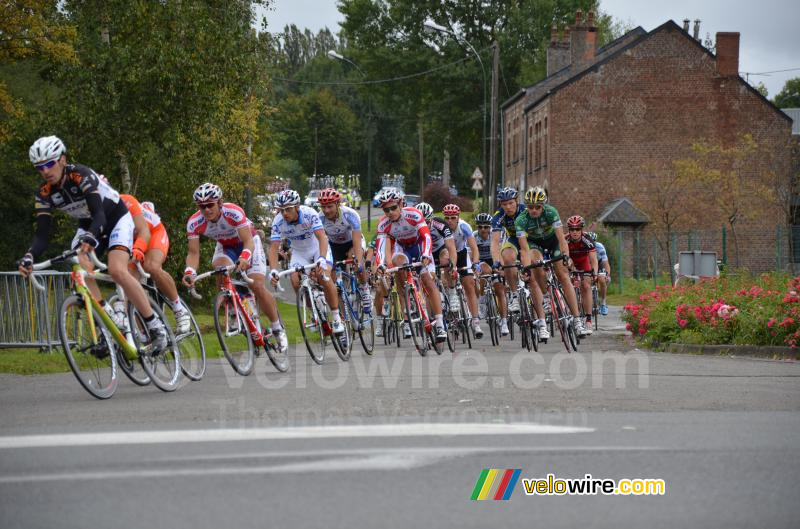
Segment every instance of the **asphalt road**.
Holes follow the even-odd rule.
[[[800,431],[800,366],[791,362],[662,354],[638,350],[619,337],[621,323],[610,317],[601,321],[605,330],[583,342],[581,353],[567,355],[552,341],[537,354],[522,353],[510,342],[495,351],[486,339],[476,348],[424,359],[402,347],[382,348],[371,358],[356,352],[348,365],[331,356],[324,366],[313,365],[300,344],[294,348],[292,373],[278,375],[263,359],[255,374],[243,379],[219,362],[212,363],[205,379],[169,395],[123,382],[111,401],[93,401],[69,374],[31,377],[0,375],[0,527],[306,527],[476,527],[520,525],[558,527],[796,527],[800,511],[795,492],[800,471],[795,445]],[[521,479],[545,479],[549,473],[558,478],[664,479],[665,495],[637,496],[604,495],[562,496],[526,495]],[[509,501],[468,501],[483,468],[522,469]]]

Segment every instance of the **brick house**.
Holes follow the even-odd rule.
[[[537,184],[545,187],[562,216],[581,213],[590,223],[606,212],[610,204],[632,195],[648,176],[645,167],[666,166],[671,160],[690,156],[692,143],[703,140],[727,145],[744,133],[750,133],[761,147],[769,151],[772,171],[789,173],[791,120],[738,75],[739,33],[717,33],[715,56],[688,32],[688,20],[682,28],[671,20],[648,32],[639,27],[598,49],[593,12],[585,20],[578,10],[575,25],[562,36],[554,26],[547,56],[547,78],[522,90],[502,104],[503,155],[502,166],[504,183],[524,189]],[[745,221],[737,231],[743,265],[759,270],[775,268],[776,223],[786,223],[778,208],[765,205],[761,224]],[[701,249],[722,252],[723,241],[713,235],[696,237]],[[726,217],[710,213],[707,224],[721,227]]]

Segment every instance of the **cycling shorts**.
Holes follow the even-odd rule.
[[[534,242],[528,239],[528,245],[531,250],[535,250],[544,255],[545,251],[548,251],[551,258],[560,257],[562,254],[558,240],[556,236],[552,236],[541,240],[537,240]]]
[[[266,259],[260,237],[257,235],[253,237],[254,247],[251,259],[251,265],[247,272],[249,274],[259,274],[266,277],[267,271]],[[218,241],[212,259],[212,263],[223,257],[230,261],[230,264],[234,264],[238,259],[243,249],[243,245],[240,243],[234,246],[222,246]]]
[[[318,244],[309,248],[300,249],[296,248],[292,248],[291,261],[290,259],[289,268],[292,268],[298,266],[303,266],[314,263],[319,259],[320,256]],[[330,243],[325,257],[328,267],[332,267],[333,259]]]
[[[168,235],[163,223],[158,225],[155,229],[151,230],[150,236],[150,240],[148,245],[147,252],[151,250],[158,250],[162,252],[165,257],[168,253],[170,243]]]
[[[406,257],[402,261],[406,263],[411,262],[421,261],[422,256],[418,244],[413,244],[409,246],[403,246],[395,242],[393,250],[392,259],[393,263],[395,262],[395,257],[400,256]],[[435,265],[432,256],[428,256],[430,259],[429,263],[426,267],[418,269],[422,272],[425,271],[435,275]],[[395,266],[394,264],[390,266]]]
[[[131,214],[127,213],[118,220],[107,236],[102,236],[98,242],[95,252],[98,257],[102,256],[108,248],[125,248],[130,255],[133,246],[135,226]],[[91,233],[89,231],[79,227],[71,243],[71,248],[76,249],[80,246],[80,239],[83,235]]]

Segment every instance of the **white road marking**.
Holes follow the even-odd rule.
[[[0,449],[139,444],[247,441],[262,440],[388,437],[431,436],[507,435],[524,434],[569,434],[594,432],[593,428],[525,423],[502,424],[494,423],[409,423],[404,424],[349,425],[272,428],[254,428],[116,432],[108,432],[69,434],[55,434],[0,437]]]
[[[290,452],[284,451],[237,454],[204,454],[193,456],[164,457],[159,459],[149,459],[147,463],[166,463],[170,468],[145,469],[123,468],[98,471],[88,470],[83,471],[37,474],[24,474],[0,476],[0,485],[5,484],[101,480],[118,479],[124,480],[137,479],[199,477],[310,473],[375,470],[405,470],[433,464],[444,460],[484,454],[519,453],[547,453],[660,451],[666,448],[656,447],[622,446],[612,447],[595,446],[570,447],[519,447],[437,448],[417,447],[401,448],[327,449]],[[258,457],[271,457],[275,458],[292,457],[300,459],[312,457],[322,457],[323,459],[271,465],[253,465],[251,460]],[[246,459],[240,465],[210,466],[203,464],[193,468],[185,462],[194,460],[200,463],[228,459]],[[173,466],[180,461],[180,465]]]

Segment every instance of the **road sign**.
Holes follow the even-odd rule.
[[[472,189],[476,191],[482,191],[484,187],[483,184],[482,180],[478,179],[476,179],[472,185]]]
[[[479,167],[476,167],[472,175],[471,179],[474,181],[478,181],[482,182],[484,178],[484,176]]]

